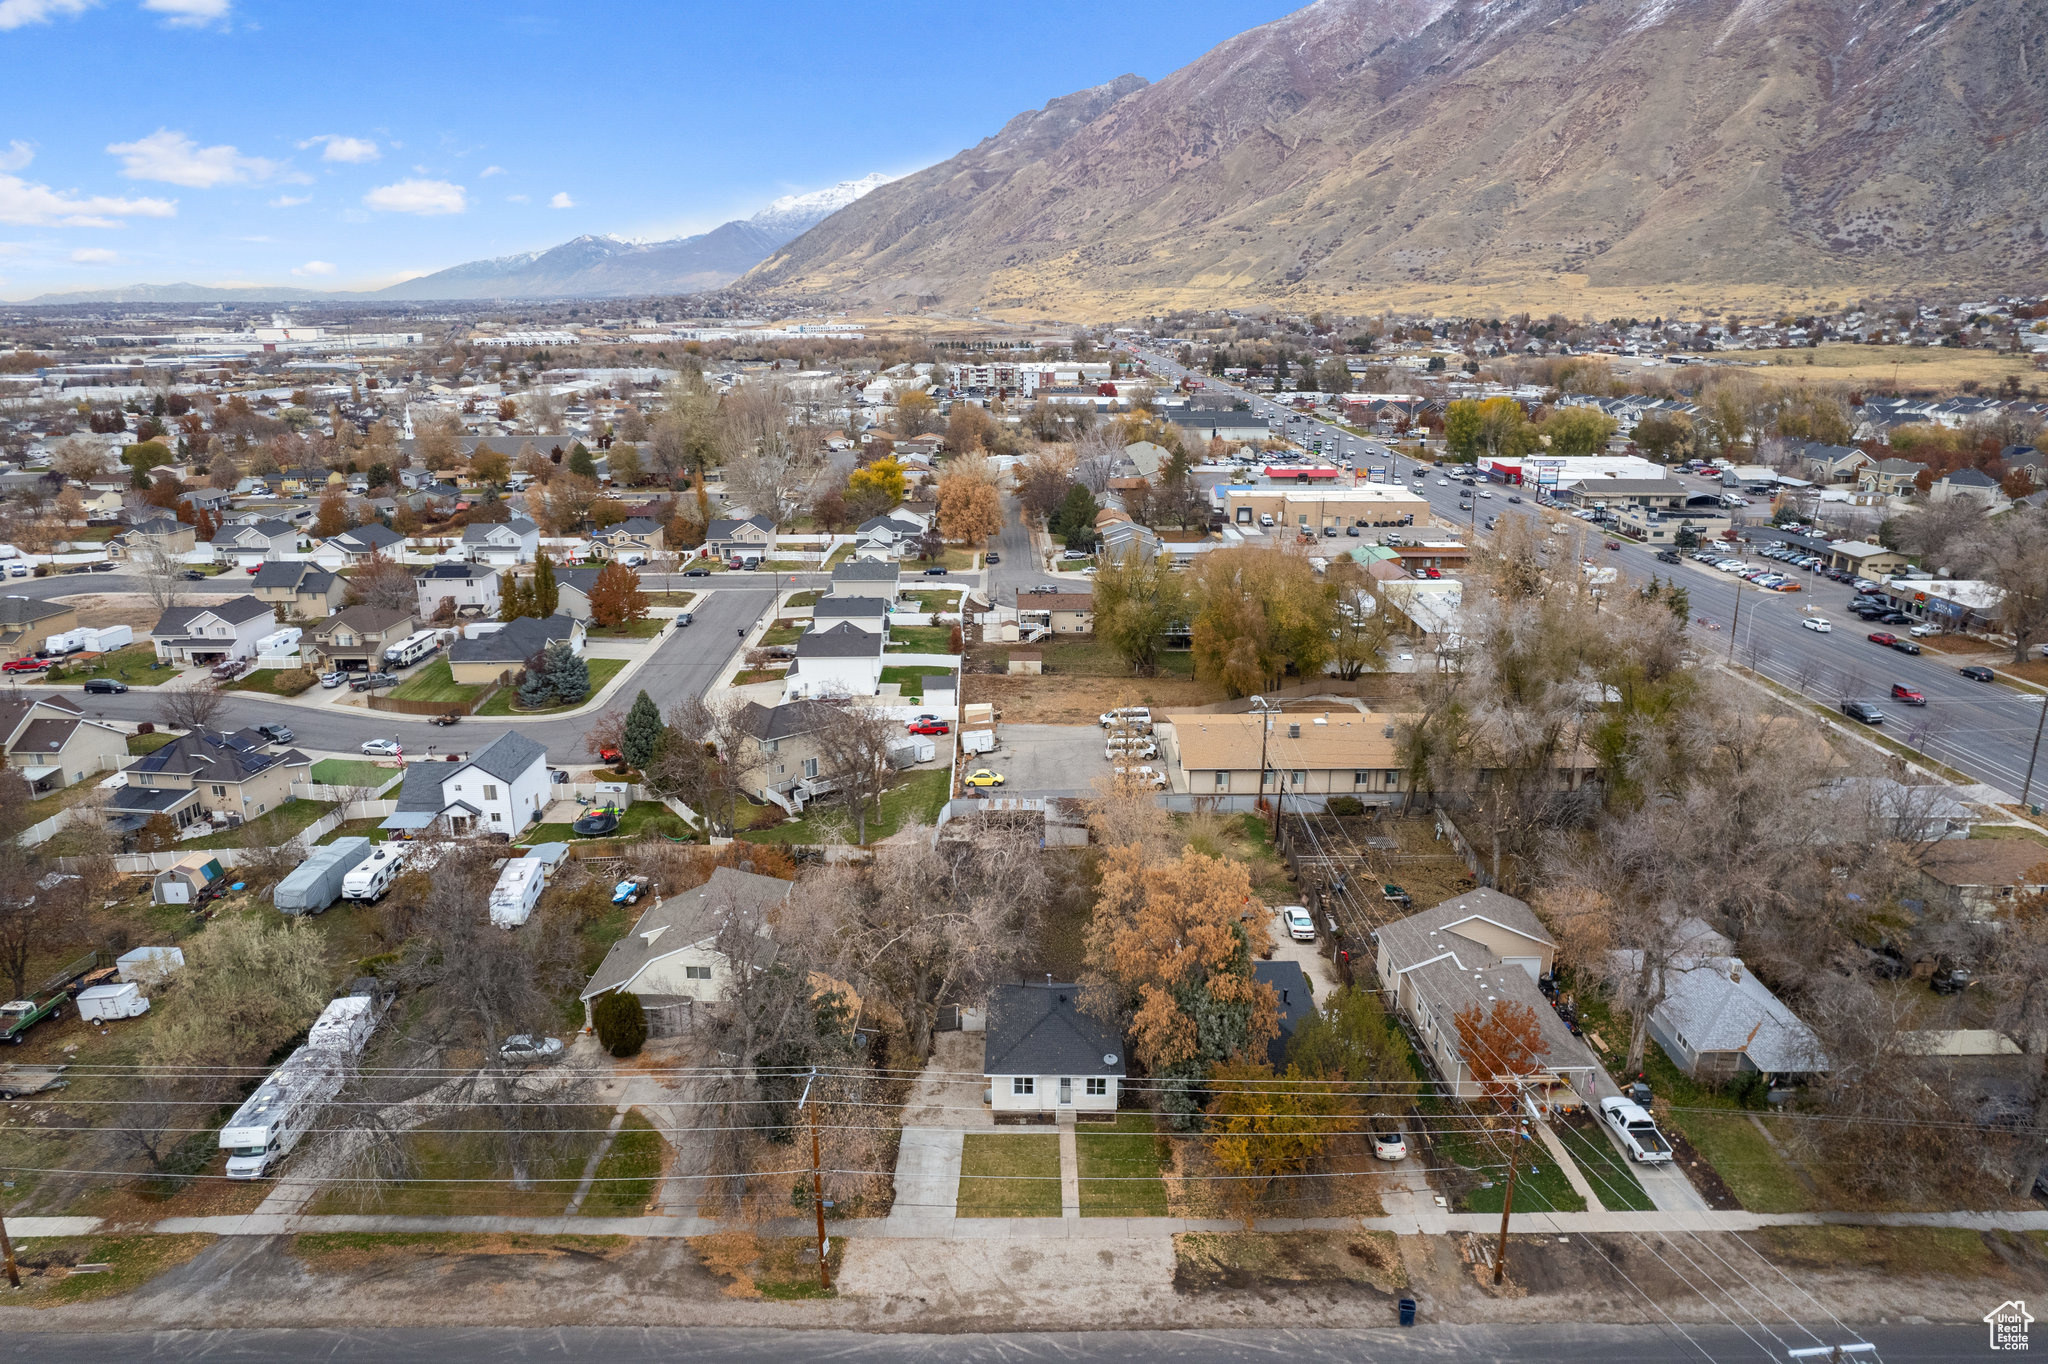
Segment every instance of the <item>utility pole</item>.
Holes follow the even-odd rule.
[[[1261,757],[1259,779],[1259,799],[1263,800],[1267,770],[1267,748],[1272,724],[1271,716],[1281,712],[1280,705],[1269,705],[1261,695],[1250,697],[1251,713],[1259,716],[1261,725]],[[1276,809],[1274,831],[1277,838],[1279,823]],[[1276,788],[1280,785],[1276,780]]]
[[[828,1291],[832,1288],[827,1263],[827,1245],[823,1208],[819,1128],[815,1111],[809,1107],[811,1088],[817,1077],[815,1066],[808,1076],[798,1107],[804,1110],[810,1126],[813,1162],[812,1185],[816,1232],[820,1289]]]
[[[1739,626],[1741,587],[1739,578],[1735,586],[1735,602],[1734,615],[1729,632],[1730,640],[1728,659],[1730,663],[1734,663],[1736,648],[1736,637]]]
[[[1506,1255],[1508,1230],[1514,1192],[1519,1144],[1526,1126],[1525,1120],[1510,1133],[1508,1170],[1505,1187],[1504,1200],[1493,1279],[1495,1286],[1499,1286],[1503,1281]]]
[[[2028,805],[2034,775],[2042,741],[2044,724],[2048,724],[2048,695],[2043,695],[2042,700],[2041,714],[2037,721],[2037,726],[2020,802],[2023,808]]]
[[[21,1286],[17,1263],[11,1241],[5,1228],[4,1215],[0,1215],[0,1256],[4,1256],[6,1272],[9,1284],[12,1289],[19,1290]]]

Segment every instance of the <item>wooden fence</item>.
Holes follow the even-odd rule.
[[[423,716],[441,715],[452,711],[471,716],[496,693],[503,684],[502,680],[468,701],[417,701],[373,693],[368,700],[369,709],[390,713]]]

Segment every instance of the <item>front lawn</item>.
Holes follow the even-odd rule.
[[[1599,1128],[1585,1129],[1560,1123],[1553,1125],[1553,1131],[1579,1168],[1596,1197],[1607,1210],[1655,1211],[1654,1203],[1643,1189],[1627,1160],[1618,1153]]]
[[[969,1133],[964,1138],[963,1160],[958,1189],[957,1216],[963,1218],[1061,1216],[1061,1175],[1058,1136],[1050,1134],[1001,1134]]]
[[[1456,1211],[1498,1213],[1504,1205],[1508,1133],[1500,1132],[1482,1133],[1453,1118],[1439,1118],[1453,1128],[1437,1138],[1438,1153],[1445,1159],[1478,1176],[1479,1185],[1457,1196]],[[1522,1142],[1517,1155],[1516,1206],[1525,1212],[1584,1211],[1587,1203],[1574,1189],[1542,1143],[1532,1140]]]
[[[902,646],[906,652],[948,654],[953,652],[952,640],[953,626],[899,626],[891,625],[888,639],[892,646]]]
[[[277,685],[279,678],[286,672],[301,671],[298,669],[256,668],[225,685],[224,690],[258,693],[279,696],[297,695],[311,689],[312,683],[295,691],[286,691]]]
[[[820,590],[810,590],[792,594],[784,604],[784,609],[799,609],[807,607],[814,607],[825,594]]]
[[[899,600],[907,600],[914,603],[917,611],[926,613],[959,612],[965,587],[948,589],[902,590],[899,594]]]
[[[77,664],[61,662],[56,669],[64,682],[81,682],[94,678],[114,678],[132,687],[161,685],[178,676],[178,670],[171,665],[151,666],[156,663],[154,647],[148,644],[134,644]]]
[[[730,685],[735,686],[742,686],[771,681],[780,681],[786,679],[786,669],[748,669],[737,674]]]
[[[934,823],[949,797],[951,772],[942,769],[915,771],[902,778],[881,797],[879,815],[871,814],[866,831],[869,842],[877,842],[899,831],[907,822]],[[765,830],[742,830],[738,836],[748,841],[799,844],[820,844],[835,836],[853,837],[844,809],[829,798],[809,806],[805,815]]]
[[[372,761],[348,759],[324,759],[312,764],[311,779],[315,783],[335,786],[377,789],[393,778],[402,775],[401,770],[382,766]]]
[[[575,709],[584,705],[599,694],[607,683],[627,666],[628,659],[586,659],[590,680],[590,691],[584,700],[570,705],[562,705],[529,710],[515,707],[518,687],[509,685],[501,688],[474,713],[479,716],[542,716]]]
[[[1160,1172],[1170,1161],[1169,1142],[1156,1134],[1153,1116],[1145,1112],[1121,1112],[1112,1128],[1083,1123],[1076,1128],[1079,1180],[1080,1211],[1082,1216],[1166,1216],[1169,1210]]]
[[[794,645],[799,641],[808,626],[808,622],[786,619],[778,619],[764,632],[758,644],[762,647]]]
[[[664,1141],[649,1121],[636,1111],[629,1113],[596,1171],[593,1183],[578,1211],[584,1216],[635,1216],[647,1211],[655,1196],[663,1163]]]
[[[130,735],[127,740],[127,750],[130,756],[138,757],[144,756],[175,741],[176,735],[167,731],[160,730],[145,734]]]
[[[488,684],[461,684],[454,681],[449,661],[443,657],[433,660],[420,668],[388,693],[391,699],[434,703],[467,704],[483,692]]]
[[[587,628],[587,637],[594,639],[650,639],[661,633],[669,624],[669,618],[649,617],[615,626],[602,626],[592,625]]]
[[[955,675],[949,672],[935,670],[927,666],[883,667],[879,680],[884,684],[898,684],[900,697],[907,701],[921,700],[926,677],[936,677],[950,679]]]
[[[336,808],[334,803],[301,799],[293,799],[267,813],[233,828],[177,843],[175,849],[223,849],[281,845]]]

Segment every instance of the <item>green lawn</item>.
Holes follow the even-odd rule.
[[[373,817],[364,819],[346,821],[318,840],[317,844],[328,844],[345,837],[367,837],[375,844],[386,841],[388,834],[380,828],[382,818]]]
[[[523,1189],[512,1182],[510,1154],[495,1131],[496,1119],[484,1111],[457,1112],[438,1118],[421,1130],[404,1133],[397,1138],[411,1155],[419,1178],[385,1185],[332,1185],[316,1196],[309,1209],[316,1213],[380,1213],[425,1216],[472,1215],[549,1216],[561,1214],[578,1184],[584,1164],[602,1139],[613,1115],[608,1107],[591,1107],[565,1111],[563,1126],[575,1129],[555,1138],[539,1132],[528,1142],[523,1165],[529,1182]]]
[[[156,661],[153,645],[135,644],[96,657],[86,662],[61,664],[52,672],[60,672],[64,682],[81,682],[93,678],[115,678],[133,687],[158,685],[171,681],[179,672],[169,665],[153,669],[150,665]]]
[[[764,632],[759,642],[762,647],[796,644],[805,632],[807,622],[785,619],[778,619]]]
[[[660,1135],[642,1115],[630,1112],[596,1171],[592,1185],[578,1211],[584,1216],[629,1216],[641,1214],[654,1199],[662,1165],[664,1142]]]
[[[899,593],[899,600],[907,600],[914,603],[917,611],[930,613],[959,611],[965,589],[944,590],[928,589],[924,590],[904,590]]]
[[[650,617],[616,626],[601,626],[591,625],[587,630],[588,637],[595,639],[651,639],[669,625],[669,617]]]
[[[176,848],[183,850],[237,848],[282,844],[334,809],[334,803],[299,799],[293,799],[261,816],[233,828],[179,843]]]
[[[824,594],[821,590],[810,590],[792,594],[784,604],[784,609],[799,609],[807,607],[814,607]]]
[[[1438,1138],[1438,1150],[1447,1160],[1477,1173],[1484,1183],[1457,1196],[1456,1211],[1498,1213],[1504,1205],[1506,1134],[1468,1135],[1448,1133]],[[1585,1199],[1572,1189],[1561,1168],[1539,1142],[1523,1141],[1517,1155],[1516,1206],[1525,1211],[1584,1211]]]
[[[551,841],[560,842],[583,841],[593,842],[632,841],[659,836],[689,838],[693,830],[678,816],[659,801],[643,800],[632,805],[622,814],[617,832],[588,839],[573,832],[573,825],[566,823],[545,823],[532,826],[516,840],[525,847]]]
[[[952,626],[892,626],[889,632],[889,641],[891,645],[903,646],[906,652],[945,654],[952,652]]]
[[[933,823],[949,797],[950,773],[944,770],[927,770],[910,773],[882,796],[880,815],[869,818],[867,832],[869,842],[879,841],[898,831],[908,821]],[[739,836],[749,841],[801,844],[825,843],[829,832],[845,830],[846,822],[843,810],[828,800],[822,805],[813,804],[805,815],[770,829],[742,831]]]
[[[295,692],[286,692],[278,687],[277,682],[283,674],[297,669],[260,668],[254,669],[226,685],[223,690],[250,692],[281,696],[299,694],[310,689],[312,684]]]
[[[435,703],[464,704],[471,702],[486,689],[486,684],[460,684],[454,681],[449,661],[444,657],[433,660],[417,670],[388,693],[392,699]]]
[[[151,753],[175,740],[176,735],[166,731],[159,730],[148,734],[130,735],[127,740],[127,749],[130,756],[140,757]]]
[[[1061,1216],[1061,1192],[1059,1140],[1055,1134],[966,1134],[956,1213],[959,1218]]]
[[[1617,1152],[1600,1130],[1587,1131],[1557,1123],[1553,1129],[1603,1206],[1610,1210],[1655,1211],[1654,1203],[1642,1188],[1628,1161]]]
[[[954,674],[933,669],[927,666],[909,667],[883,667],[879,679],[883,684],[894,683],[899,685],[900,695],[903,699],[913,701],[921,699],[926,677],[951,678]]]
[[[311,781],[320,784],[349,787],[380,788],[389,780],[402,775],[398,770],[381,766],[371,761],[344,759],[324,759],[312,764]]]
[[[584,701],[569,705],[549,707],[533,710],[515,708],[517,688],[509,685],[501,688],[474,713],[479,716],[508,716],[512,715],[533,716],[546,715],[574,709],[586,704],[602,690],[605,685],[627,665],[627,659],[588,659],[587,663],[590,679],[590,692]]]
[[[1168,1211],[1164,1184],[1158,1176],[1170,1159],[1169,1142],[1156,1135],[1152,1114],[1141,1112],[1120,1113],[1113,1128],[1084,1123],[1076,1128],[1081,1216],[1166,1216]]]

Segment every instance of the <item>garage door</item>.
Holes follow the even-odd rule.
[[[1539,979],[1541,974],[1541,959],[1537,957],[1512,957],[1503,959],[1505,964],[1511,966],[1519,966],[1527,972],[1533,981]]]

